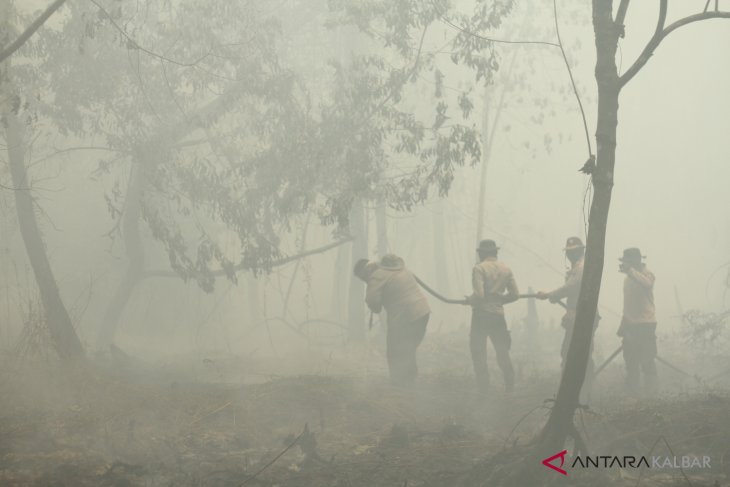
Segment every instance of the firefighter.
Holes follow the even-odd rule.
[[[390,254],[383,256],[379,262],[375,262],[362,259],[357,262],[354,268],[354,274],[366,283],[366,303],[372,312],[379,313],[384,307],[387,315],[386,355],[391,381],[396,386],[407,386],[414,382],[418,373],[416,355],[417,349],[424,337],[430,314],[430,308],[412,273],[406,269],[403,259],[396,255]]]
[[[626,275],[623,288],[624,298],[622,321],[618,333],[622,338],[623,355],[626,367],[626,385],[629,392],[635,394],[639,392],[640,382],[640,374],[643,373],[645,389],[649,392],[655,391],[657,386],[657,373],[655,359],[657,355],[655,306],[653,292],[655,277],[642,261],[642,255],[639,248],[627,248],[619,259],[620,263],[619,270]]]
[[[579,294],[583,275],[585,247],[581,239],[575,236],[567,238],[564,250],[566,258],[570,261],[571,267],[566,273],[564,285],[550,292],[538,292],[536,297],[543,300],[547,299],[555,303],[565,298],[565,313],[562,318],[561,325],[565,331],[561,347],[561,367],[564,367],[568,349],[572,338],[575,322]],[[591,388],[594,368],[594,362],[592,357],[593,343],[592,339],[584,386],[584,400],[588,396]],[[594,332],[597,325],[599,318],[597,313],[594,322]]]
[[[511,337],[506,323],[503,305],[516,301],[519,295],[518,288],[511,269],[497,258],[499,248],[493,240],[482,240],[477,249],[480,261],[473,267],[472,278],[473,294],[467,297],[467,302],[472,308],[472,314],[470,336],[470,348],[478,392],[487,393],[489,386],[489,377],[487,365],[487,338],[491,339],[497,357],[497,361],[504,377],[505,391],[512,392],[514,385],[514,372],[509,353],[511,345]]]

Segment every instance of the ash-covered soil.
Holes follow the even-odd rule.
[[[218,384],[178,380],[142,382],[95,367],[71,375],[55,367],[20,367],[12,364],[5,366],[0,379],[0,486],[283,486],[391,487],[497,485],[505,469],[526,468],[526,452],[547,417],[558,379],[553,371],[523,373],[515,393],[505,394],[498,383],[487,397],[476,395],[470,374],[462,373],[424,374],[412,389],[391,388],[385,376],[289,376],[255,384]],[[568,477],[545,475],[544,483],[580,485],[664,485],[725,486],[730,478],[730,395],[698,385],[682,393],[664,393],[656,398],[631,399],[620,394],[620,372],[617,366],[598,383],[591,408],[578,413],[577,424],[593,453],[609,455],[711,455],[712,470],[663,471],[615,469],[571,471]]]

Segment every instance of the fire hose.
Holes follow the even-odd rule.
[[[413,276],[418,284],[431,295],[443,302],[449,304],[454,304],[469,305],[469,301],[466,299],[454,299],[445,297],[430,287],[415,274]],[[536,298],[538,294],[520,294],[517,299],[530,298]],[[369,329],[372,329],[373,323],[373,313],[370,314]],[[558,300],[552,302],[566,308],[566,304]]]
[[[457,304],[468,305],[469,303],[467,299],[455,299],[447,298],[434,290],[420,279],[418,276],[414,275],[414,278],[421,287],[437,299],[448,304]],[[679,373],[688,377],[694,378],[695,380],[700,381],[701,379],[696,375],[691,374],[677,367],[659,356],[656,356],[657,361]],[[603,369],[613,361],[618,354],[622,351],[623,347],[620,346],[595,370],[594,377],[598,375]],[[517,299],[530,298],[537,298],[538,294],[535,293],[531,294],[520,294]],[[557,304],[567,309],[567,307],[564,302],[557,300],[553,301],[551,300],[552,303]]]
[[[434,290],[420,279],[419,277],[414,274],[414,278],[420,286],[430,294],[441,301],[450,304],[457,304],[468,305],[469,303],[467,299],[455,299],[447,298],[442,295]],[[538,294],[519,294],[517,299],[530,298],[536,298]],[[558,301],[550,301],[565,308],[566,308],[566,304],[561,301],[557,300]]]
[[[468,299],[455,299],[447,298],[434,290],[420,279],[418,276],[414,275],[414,278],[421,287],[437,299],[448,304],[456,304],[469,305]],[[701,380],[699,376],[691,374],[679,368],[657,355],[656,358],[659,362],[681,374],[694,379],[699,382]],[[609,365],[622,350],[623,346],[621,345],[597,368],[594,374],[594,378],[608,365]],[[529,298],[538,298],[537,293],[531,294],[522,294],[518,295],[518,299]],[[551,300],[551,303],[557,304],[566,309],[568,308],[565,303],[559,300]],[[372,314],[371,316],[371,324],[372,322]]]
[[[467,305],[469,300],[464,299],[458,300],[460,299],[453,299],[447,298],[443,296],[434,290],[422,281],[418,276],[414,275],[414,277],[418,284],[424,289],[439,300],[448,304],[458,304]]]

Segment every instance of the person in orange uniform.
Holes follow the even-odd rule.
[[[362,259],[357,262],[353,273],[367,284],[365,301],[372,312],[379,313],[384,307],[387,317],[386,354],[391,381],[394,385],[407,386],[414,382],[418,374],[417,359],[417,349],[424,337],[431,310],[426,299],[412,273],[406,269],[403,259],[396,255],[390,254],[383,256],[378,263]]]
[[[564,250],[566,258],[570,261],[571,267],[566,273],[564,285],[550,292],[538,292],[536,297],[543,300],[547,299],[554,303],[565,298],[565,313],[562,318],[561,325],[565,331],[561,347],[561,367],[564,367],[567,354],[574,328],[579,294],[583,276],[585,247],[581,239],[576,236],[567,238]],[[591,390],[595,365],[592,357],[593,345],[592,339],[590,353],[583,390],[582,400],[587,400]],[[597,313],[594,323],[594,332],[597,325],[599,317]]]
[[[467,302],[472,308],[472,314],[470,336],[470,349],[478,391],[485,394],[489,388],[489,377],[487,365],[487,338],[491,340],[497,356],[497,361],[504,377],[505,391],[512,392],[514,385],[514,371],[509,352],[511,345],[511,337],[506,323],[503,305],[516,301],[519,295],[518,288],[511,269],[497,258],[499,248],[493,240],[482,240],[477,249],[480,262],[474,266],[472,273],[473,294],[467,297]]]
[[[657,373],[655,359],[657,355],[655,306],[653,292],[655,277],[642,261],[642,255],[639,248],[626,248],[621,258],[619,270],[626,275],[623,288],[624,300],[622,321],[618,334],[623,340],[623,355],[627,371],[626,385],[629,392],[635,394],[639,392],[640,376],[643,372],[645,389],[649,392],[655,391],[657,386]]]

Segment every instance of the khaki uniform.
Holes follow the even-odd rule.
[[[488,257],[473,268],[472,277],[473,294],[468,298],[473,308],[492,313],[504,315],[503,304],[505,300],[510,301],[516,300],[519,294],[515,279],[510,268],[493,257]]]
[[[656,324],[655,309],[653,290],[655,275],[644,266],[643,266],[641,270],[630,268],[624,281],[624,296],[623,319],[625,323],[631,324],[652,323]]]
[[[582,257],[573,264],[566,274],[564,285],[548,293],[550,299],[556,300],[566,298],[566,311],[561,321],[561,325],[566,331],[561,348],[561,354],[563,365],[565,360],[572,335],[576,316],[576,312],[584,268],[584,257]],[[593,345],[593,340],[591,343],[591,355],[588,366],[588,373],[591,374],[593,369],[592,351]],[[594,331],[597,326],[599,318],[597,314],[594,323]]]
[[[578,299],[582,278],[584,266],[584,258],[582,257],[567,271],[564,285],[548,293],[550,299],[556,300],[566,298],[566,312],[562,320],[562,326],[567,329],[572,329],[574,324]]]
[[[623,316],[619,334],[623,339],[623,354],[627,371],[626,387],[632,392],[638,392],[641,371],[644,375],[645,388],[651,390],[657,386],[657,374],[655,360],[657,354],[656,337],[656,322],[653,290],[655,279],[655,275],[643,265],[640,269],[629,268],[624,283],[624,299]]]
[[[578,301],[584,268],[584,257],[582,257],[570,266],[572,267],[567,271],[564,285],[548,293],[549,299],[556,300],[566,298],[566,311],[561,321],[561,325],[565,330],[565,332],[561,346],[561,367],[565,367],[565,362],[572,337],[575,323]],[[588,402],[592,388],[595,365],[592,355],[593,352],[594,340],[591,340],[591,344],[584,383],[581,392],[581,402]],[[594,333],[600,317],[596,314],[593,327]]]
[[[412,273],[405,268],[403,258],[390,254],[385,256],[375,265],[371,267],[371,272],[367,282],[366,303],[373,312],[379,313],[384,307],[387,313],[389,324],[397,325],[412,322],[430,313],[430,307]]]
[[[482,392],[486,392],[489,386],[489,377],[487,365],[487,339],[490,338],[495,349],[498,364],[503,373],[506,390],[512,390],[514,382],[514,372],[509,353],[511,345],[511,337],[508,330],[504,314],[503,304],[517,299],[519,294],[516,282],[510,268],[493,257],[488,257],[473,268],[472,276],[473,294],[467,299],[473,308],[470,335],[470,348],[478,389]]]
[[[373,312],[378,313],[385,307],[387,314],[386,354],[391,378],[394,384],[405,385],[414,381],[417,375],[416,351],[424,337],[431,310],[412,273],[405,268],[403,258],[390,254],[382,257],[381,262],[368,264],[369,276],[367,280],[366,303]]]

